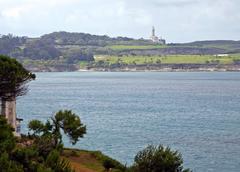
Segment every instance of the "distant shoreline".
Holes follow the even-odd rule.
[[[106,69],[97,69],[83,70],[79,69],[81,70],[78,70],[78,72],[240,72],[240,69],[233,70],[221,69],[195,69],[191,70],[175,69],[167,69],[151,70],[139,70],[129,69],[131,70],[127,69],[110,69],[112,70]]]
[[[129,66],[131,65],[125,66],[112,68],[104,67],[90,67],[86,69],[80,69],[77,71],[94,71],[113,72],[240,72],[240,64],[223,65],[213,64],[205,65],[207,64],[163,64],[161,65],[153,65]]]
[[[47,67],[36,67],[38,66],[32,67],[28,67],[27,69],[33,72],[77,72],[75,71],[84,72],[240,72],[240,64],[230,64],[226,65],[212,64],[207,64],[209,65],[203,64],[163,64],[159,65],[140,65],[136,66],[132,65],[129,65],[117,67],[110,68],[112,67],[103,67],[99,66],[95,67],[89,66],[85,68],[80,68],[80,69],[76,67],[74,68],[66,68],[62,67],[60,68],[56,66]]]
[[[240,72],[240,68],[238,69],[218,69],[214,68],[210,69],[204,68],[206,69],[200,68],[202,69],[165,69],[151,70],[133,69],[113,69],[99,68],[96,68],[92,69],[88,69],[70,70],[35,70],[31,70],[29,71],[36,72]]]

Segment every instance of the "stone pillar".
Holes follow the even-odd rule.
[[[1,113],[1,115],[5,116],[6,120],[7,118],[8,124],[9,124],[13,127],[15,131],[14,133],[16,136],[20,135],[16,133],[17,129],[17,125],[16,110],[16,100],[14,97],[14,99],[9,101],[5,100],[2,100]]]

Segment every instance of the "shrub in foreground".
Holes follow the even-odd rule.
[[[177,151],[173,151],[168,147],[164,147],[161,145],[157,146],[149,145],[148,147],[138,153],[135,157],[134,164],[132,168],[133,172],[187,172],[191,171],[187,169],[185,171],[183,168],[183,160],[181,154]]]

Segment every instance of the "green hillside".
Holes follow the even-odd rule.
[[[104,35],[100,36],[83,33],[55,32],[44,35],[38,38],[21,37],[10,35],[4,35],[0,37],[0,54],[8,55],[23,63],[26,68],[35,71],[74,71],[79,69],[79,67],[84,68],[90,64],[98,67],[102,62],[105,66],[111,64],[129,64],[133,65],[142,64],[183,64],[232,64],[239,63],[240,41],[225,41],[221,40],[213,41],[200,41],[189,43],[173,43],[164,45],[153,43],[152,41],[145,39],[136,39],[124,37],[118,37],[114,38]],[[218,57],[219,54],[228,54],[228,56]],[[102,58],[100,61],[98,57]]]
[[[105,56],[103,55],[95,56],[95,61],[97,62],[101,62],[112,64],[122,63],[123,64],[135,64],[139,65],[146,64],[207,64],[211,63],[226,64],[233,64],[238,61],[240,61],[240,54],[232,54],[234,55],[224,56],[220,57],[215,55],[175,55],[155,56],[120,56]]]

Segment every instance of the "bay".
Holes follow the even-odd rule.
[[[194,171],[223,171],[239,172],[240,166],[240,73],[228,72],[198,72],[194,73],[180,72],[165,73],[155,72],[111,72],[107,73],[103,72],[74,72],[66,73],[37,73],[37,77],[36,81],[31,82],[29,86],[29,92],[26,96],[22,97],[17,100],[17,110],[18,116],[24,119],[22,123],[22,133],[28,133],[27,124],[31,119],[47,120],[60,109],[71,109],[80,116],[83,123],[87,125],[87,134],[73,147],[81,149],[99,150],[108,155],[119,160],[125,164],[131,165],[137,152],[144,148],[149,144],[161,144],[168,146],[181,152],[184,160],[184,166],[190,168]],[[71,147],[66,137],[64,146]]]

